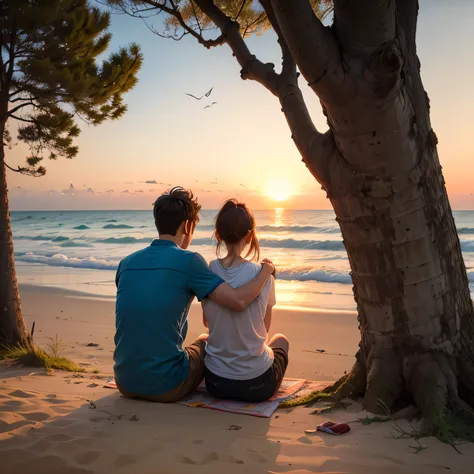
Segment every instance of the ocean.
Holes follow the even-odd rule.
[[[113,298],[115,294],[115,271],[121,259],[131,253],[148,245],[157,235],[151,211],[56,211],[34,212],[11,212],[18,280],[22,283],[72,290],[103,298]],[[344,249],[341,236],[333,211],[316,211],[276,209],[255,212],[262,257],[267,257],[273,260],[277,268],[277,298],[279,307],[306,308],[334,311],[351,311],[355,309],[348,261]],[[474,292],[474,211],[455,211],[455,218],[471,285],[471,292]],[[216,211],[205,210],[200,213],[201,220],[196,230],[191,249],[200,253],[209,261],[215,257],[215,243],[212,239],[213,223]]]

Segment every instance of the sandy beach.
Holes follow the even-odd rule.
[[[26,321],[29,327],[35,322],[35,342],[41,346],[57,335],[66,345],[65,354],[83,365],[86,373],[76,374],[56,372],[51,376],[38,369],[10,367],[4,362],[0,364],[0,457],[2,474],[29,473],[33,474],[140,473],[267,473],[282,472],[296,474],[317,472],[330,473],[408,473],[429,474],[438,472],[467,473],[474,460],[474,446],[467,443],[454,448],[430,438],[419,440],[424,449],[416,453],[417,442],[412,439],[396,439],[395,425],[390,422],[364,425],[355,421],[364,415],[359,404],[353,403],[348,409],[320,416],[310,414],[311,408],[279,410],[269,419],[223,413],[207,409],[125,400],[114,390],[102,388],[111,375],[114,327],[114,301],[91,298],[53,289],[23,286],[21,290]],[[285,332],[291,342],[288,376],[320,381],[333,381],[351,366],[359,338],[355,314],[275,310],[271,332]],[[337,438],[325,434],[305,435],[305,429],[314,429],[317,424],[328,419],[351,423],[352,432]],[[202,332],[200,307],[193,304],[188,341]],[[400,426],[410,432],[411,428],[407,421],[399,421]],[[241,426],[240,430],[228,430],[231,425]],[[325,349],[325,354],[318,354],[315,349]]]

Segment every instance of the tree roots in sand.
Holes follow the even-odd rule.
[[[347,398],[357,399],[363,397],[363,408],[371,413],[400,418],[394,412],[406,413],[406,407],[414,404],[421,415],[422,422],[420,430],[413,433],[414,438],[433,436],[446,443],[453,444],[461,440],[474,441],[474,412],[472,408],[474,401],[474,363],[469,360],[455,359],[441,352],[412,355],[401,358],[390,351],[378,352],[376,356],[367,358],[367,367],[363,355],[360,350],[356,357],[356,361],[351,371],[333,385],[319,392],[284,402],[281,406],[286,408],[304,405],[310,405],[319,401],[333,402],[336,406]]]

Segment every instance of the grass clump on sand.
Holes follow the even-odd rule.
[[[332,393],[327,393],[323,391],[319,391],[317,392],[313,392],[307,395],[300,397],[296,397],[292,399],[287,400],[280,403],[279,408],[291,408],[299,406],[308,406],[313,404],[319,401],[328,401],[332,400]]]
[[[75,362],[67,358],[62,356],[65,346],[57,337],[48,339],[51,341],[47,344],[45,350],[33,344],[28,346],[24,345],[12,346],[6,348],[2,353],[2,359],[11,360],[16,363],[31,367],[42,367],[49,371],[53,369],[62,370],[72,372],[84,372],[84,369]]]
[[[344,381],[344,377],[337,381],[333,384],[326,387],[321,390],[315,391],[303,396],[298,396],[289,399],[285,401],[281,402],[278,408],[294,408],[300,406],[310,406],[316,403],[321,401],[328,402],[333,402],[334,406],[330,407],[333,408],[337,405],[341,405],[338,401],[334,400],[334,395],[343,382]]]

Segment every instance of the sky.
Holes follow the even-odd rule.
[[[111,51],[133,42],[141,45],[144,61],[137,86],[125,98],[129,110],[123,119],[94,127],[81,124],[82,132],[77,142],[81,151],[74,160],[61,159],[47,163],[47,175],[39,179],[8,172],[11,210],[74,209],[149,209],[157,196],[172,185],[188,186],[197,194],[204,208],[216,209],[225,198],[234,197],[244,200],[254,209],[281,207],[297,209],[330,209],[330,204],[320,186],[309,173],[302,162],[276,98],[256,82],[240,80],[240,68],[226,45],[208,50],[188,37],[178,42],[157,37],[139,20],[123,15],[113,15],[111,30],[113,37]],[[474,72],[472,46],[474,42],[474,3],[470,0],[421,0],[417,42],[425,88],[430,96],[432,125],[439,139],[439,153],[453,209],[474,209],[474,141],[471,134],[474,127],[472,79]],[[281,64],[280,53],[273,31],[247,40],[251,50],[260,60]],[[317,97],[300,81],[315,124],[321,132],[327,129]],[[20,144],[7,151],[7,161],[11,166],[21,165],[29,150]],[[212,108],[204,109],[204,100],[196,101],[185,94],[202,95],[213,87],[209,100],[218,102]],[[159,17],[153,24],[160,26]]]

